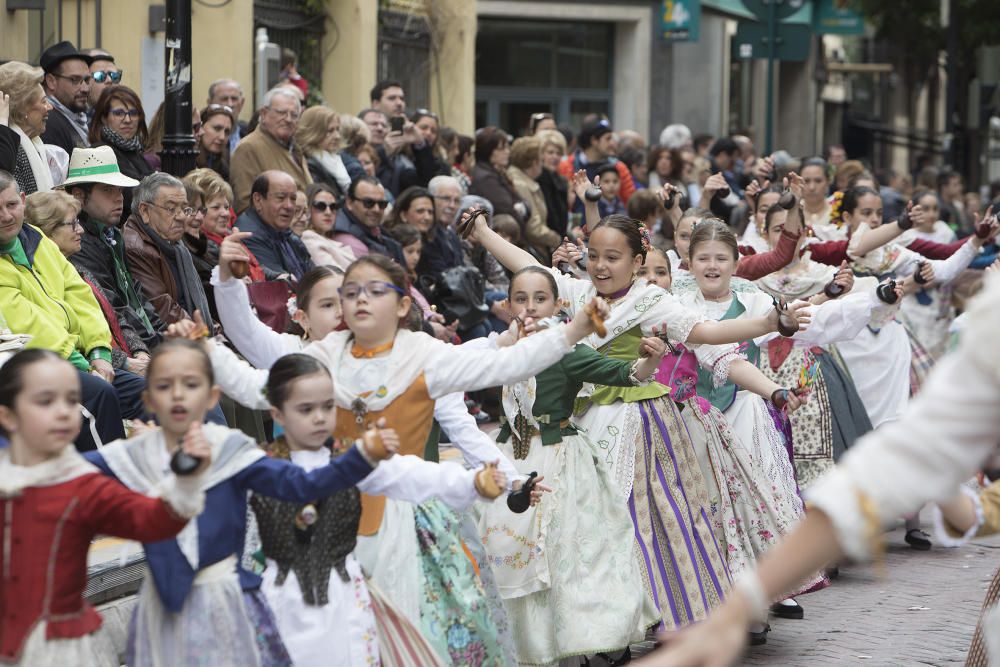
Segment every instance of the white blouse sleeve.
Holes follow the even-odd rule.
[[[382,495],[398,500],[419,504],[431,498],[438,498],[457,511],[466,511],[479,497],[474,485],[475,470],[467,470],[458,464],[449,462],[439,463],[428,462],[416,456],[397,455],[379,463],[373,472],[357,484],[359,490],[372,495]]]
[[[878,274],[892,272],[898,276],[905,277],[914,273],[921,262],[928,262],[932,267],[935,274],[935,284],[944,285],[956,279],[978,254],[978,248],[967,242],[949,258],[942,260],[928,259],[898,242],[890,242],[862,256],[857,256],[854,252],[864,234],[871,230],[866,225],[861,225],[851,238],[848,249],[848,255],[866,268]]]
[[[879,306],[882,302],[878,300],[874,290],[861,291],[854,290],[838,299],[827,301],[817,306],[806,307],[811,316],[811,321],[807,328],[794,334],[792,338],[800,346],[826,345],[852,339],[869,323],[873,309]]]
[[[1000,424],[1000,361],[993,351],[995,334],[1000,326],[1000,280],[992,280],[984,292],[973,303],[968,330],[959,349],[939,361],[919,394],[910,404],[900,420],[886,424],[863,438],[850,449],[837,467],[814,484],[807,493],[809,501],[832,520],[840,545],[850,557],[859,560],[869,557],[884,525],[896,517],[913,512],[926,502],[941,502],[951,498],[959,484],[970,477],[986,457],[997,447]]]
[[[237,402],[251,409],[269,409],[270,405],[263,392],[268,378],[268,370],[254,368],[219,341],[213,341],[209,355],[211,360],[216,383],[225,395]]]
[[[246,359],[256,368],[269,369],[277,359],[290,351],[284,335],[277,333],[257,318],[252,310],[246,285],[240,280],[233,278],[223,282],[219,282],[219,270],[216,266],[212,271],[210,282],[213,286],[218,314],[226,336]]]
[[[456,346],[437,341],[425,368],[425,379],[430,397],[436,399],[448,393],[471,391],[513,383],[529,378],[556,363],[573,349],[565,336],[565,325],[559,325],[520,340],[512,346],[496,349],[476,349],[464,345]]]
[[[467,464],[476,467],[499,460],[499,468],[508,478],[508,490],[513,482],[522,478],[512,463],[501,451],[490,437],[480,429],[475,419],[469,412],[462,393],[455,392],[441,397],[435,403],[434,416],[443,430],[448,436],[452,444],[460,450]]]
[[[546,267],[555,280],[559,292],[558,296],[562,299],[566,300],[569,304],[567,310],[571,316],[575,315],[578,308],[582,306],[587,299],[587,296],[594,290],[592,282],[566,275],[554,267]]]
[[[694,326],[708,319],[704,314],[683,304],[679,298],[663,290],[662,295],[658,294],[656,300],[651,303],[639,302],[635,307],[639,311],[641,332],[645,335],[651,335],[653,327],[667,326],[667,335],[670,340],[685,344],[689,348],[694,349],[698,344],[690,344],[686,342]]]

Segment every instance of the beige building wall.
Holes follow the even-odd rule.
[[[377,68],[377,47],[378,3],[372,0],[328,0],[327,9],[329,18],[323,48],[326,55],[323,64],[321,91],[326,102],[341,114],[353,114],[370,105],[369,92],[376,82]]]
[[[475,51],[477,27],[477,0],[436,0],[432,3],[429,17],[432,35],[432,59],[430,71],[430,107],[439,115],[441,124],[454,128],[461,133],[471,135],[475,129]]]

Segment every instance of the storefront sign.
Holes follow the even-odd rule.
[[[663,38],[668,41],[697,41],[699,37],[701,7],[700,0],[661,0],[661,30]]]

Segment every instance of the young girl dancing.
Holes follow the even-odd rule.
[[[579,422],[600,449],[627,501],[647,576],[647,588],[668,627],[677,627],[703,618],[721,599],[729,585],[725,559],[713,535],[707,513],[706,485],[676,405],[666,398],[669,390],[656,383],[643,387],[596,387],[583,398]],[[675,297],[635,276],[650,247],[643,226],[624,216],[608,216],[593,229],[589,243],[587,269],[591,282],[568,277],[552,269],[561,297],[569,302],[569,312],[579,314],[596,294],[611,302],[611,312],[604,335],[591,335],[586,343],[609,357],[631,361],[638,358],[641,338],[663,324],[671,341],[722,344],[748,339],[776,330],[781,314],[777,308],[765,317],[731,322],[711,322],[682,306]],[[512,272],[537,263],[531,255],[508,243],[489,229],[475,211],[463,216],[481,244]],[[702,362],[727,364],[737,353],[733,345]],[[797,313],[792,308],[789,330],[797,329]]]
[[[644,592],[642,566],[636,559],[631,520],[595,444],[571,422],[574,400],[586,381],[612,386],[642,385],[656,371],[667,345],[657,337],[642,340],[643,359],[633,362],[607,358],[584,344],[535,377],[503,388],[504,424],[497,438],[504,453],[513,458],[520,474],[543,474],[552,490],[535,509],[518,514],[499,502],[485,507],[480,524],[484,543],[514,627],[520,665],[547,665],[570,656],[627,650],[629,643],[642,640],[644,629],[658,620]],[[515,274],[510,282],[509,305],[514,318],[554,322],[559,309],[556,282],[547,270],[531,264]]]
[[[0,434],[9,440],[9,446],[0,450],[0,508],[4,547],[0,552],[0,608],[4,617],[0,629],[0,661],[17,665],[76,665],[119,666],[119,659],[110,639],[100,630],[102,618],[82,596],[86,585],[87,554],[92,540],[99,534],[149,542],[171,539],[203,508],[202,473],[211,465],[212,451],[202,439],[184,438],[183,451],[202,460],[195,474],[183,478],[165,474],[151,490],[161,497],[156,499],[130,490],[104,475],[78,453],[72,444],[81,426],[80,387],[77,373],[70,364],[52,352],[32,348],[15,354],[0,369]]]
[[[324,467],[308,472],[286,461],[266,457],[254,441],[241,432],[216,425],[202,425],[205,413],[217,403],[220,391],[215,382],[210,359],[200,343],[178,337],[156,347],[147,369],[147,389],[143,398],[160,425],[131,439],[117,441],[87,455],[91,462],[135,491],[150,492],[168,472],[172,454],[186,438],[212,450],[212,463],[200,485],[206,494],[205,511],[173,539],[143,543],[152,577],[141,590],[128,642],[128,663],[134,666],[212,664],[268,665],[291,664],[254,576],[238,566],[245,539],[248,490],[292,502],[307,502],[352,486],[369,474],[378,459],[391,455],[391,451],[377,451],[360,442]]]
[[[396,456],[381,464],[354,488],[306,504],[286,502],[256,494],[250,498],[267,563],[261,588],[276,618],[280,633],[295,666],[352,666],[378,664],[395,665],[406,659],[418,665],[441,664],[436,654],[417,629],[401,616],[394,620],[373,612],[390,606],[376,590],[369,590],[358,562],[353,554],[361,511],[359,490],[417,503],[436,496],[458,511],[474,503],[487,480],[481,475],[492,475],[496,485],[505,486],[502,474],[494,469],[473,472],[453,463],[434,464],[413,456]],[[292,353],[278,360],[270,369],[266,388],[273,419],[284,428],[284,435],[267,447],[268,456],[289,460],[308,471],[325,465],[339,453],[341,442],[329,443],[337,421],[330,371],[312,356]]]

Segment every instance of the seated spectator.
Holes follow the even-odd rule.
[[[541,159],[542,171],[536,179],[539,185],[546,204],[546,225],[561,238],[567,234],[569,222],[569,183],[559,172],[559,165],[566,153],[566,140],[560,132],[553,130],[543,130],[536,134],[541,146]]]
[[[474,138],[467,135],[459,135],[457,141],[457,149],[453,159],[451,170],[451,174],[458,182],[461,188],[462,196],[468,195],[471,183],[471,173],[475,165],[475,156],[473,151],[475,143]]]
[[[71,256],[71,261],[78,269],[89,271],[120,317],[125,318],[139,334],[148,348],[152,349],[161,341],[165,326],[131,272],[125,257],[125,245],[120,229],[123,200],[122,188],[136,187],[139,182],[120,174],[114,152],[109,146],[75,150],[71,158],[67,181],[61,186],[81,203],[80,222],[83,228],[80,252]]]
[[[219,79],[210,83],[206,106],[216,105],[229,106],[232,110],[232,115],[236,119],[236,123],[229,138],[229,154],[232,155],[238,143],[247,133],[247,124],[239,120],[245,100],[241,85],[236,81],[229,79]]]
[[[197,136],[198,154],[196,158],[196,165],[200,168],[208,168],[217,172],[224,180],[228,181],[230,174],[230,156],[229,139],[236,124],[236,120],[232,108],[224,105],[213,104],[204,108],[200,114],[201,132]]]
[[[421,134],[426,145],[430,147],[434,165],[432,175],[450,175],[450,163],[447,159],[447,154],[443,152],[439,142],[440,138],[439,133],[440,129],[438,116],[428,109],[416,109],[410,117],[410,121],[414,124]]]
[[[90,288],[68,262],[56,244],[30,225],[24,225],[24,197],[10,173],[0,171],[0,307],[11,332],[32,335],[27,347],[52,350],[77,367],[82,387],[82,405],[93,418],[94,429],[82,429],[77,441],[78,448],[86,450],[125,436],[121,418],[137,418],[143,415],[141,395],[144,384],[142,378],[126,371],[115,371],[112,365],[110,329]]]
[[[488,126],[477,131],[475,142],[476,163],[471,174],[472,181],[468,194],[482,197],[491,202],[495,214],[513,215],[522,225],[528,217],[528,207],[521,199],[507,174],[510,157],[510,138],[505,132],[496,127]]]
[[[231,157],[231,182],[236,195],[235,210],[239,213],[249,210],[251,203],[251,191],[253,185],[263,172],[270,170],[281,171],[288,175],[297,189],[304,190],[312,182],[305,159],[294,141],[294,135],[297,128],[301,112],[301,103],[297,95],[288,88],[275,88],[265,94],[259,117],[259,124],[256,130],[242,140],[237,151]],[[267,262],[259,257],[266,267]]]
[[[236,226],[241,232],[249,232],[254,235],[246,239],[244,244],[260,263],[267,280],[288,279],[300,280],[305,273],[314,267],[304,243],[290,230],[295,211],[296,183],[292,176],[282,171],[268,170],[260,174],[252,183],[250,205],[237,219]],[[241,144],[243,149],[256,133],[252,133]]]
[[[406,266],[400,245],[386,233],[382,226],[382,218],[389,203],[386,197],[385,189],[377,177],[366,176],[353,181],[348,191],[347,203],[338,211],[334,227],[333,239],[349,247],[357,258],[371,253],[383,254],[397,261],[402,266]]]
[[[401,245],[406,263],[405,267],[409,280],[409,294],[420,311],[424,324],[429,326],[434,336],[446,342],[452,342],[454,338],[457,324],[449,327],[444,324],[444,317],[431,308],[427,299],[420,291],[418,287],[418,276],[416,269],[420,261],[422,246],[422,234],[417,228],[405,223],[399,223],[393,227],[392,233],[395,240]]]
[[[357,155],[358,162],[361,166],[363,171],[362,175],[372,176],[376,176],[380,164],[380,160],[377,152],[374,147],[369,144],[366,144],[358,150]],[[387,197],[391,194],[387,192]],[[353,180],[357,180],[355,177]]]
[[[425,172],[430,173],[433,169],[433,158],[428,147],[424,145],[423,137],[413,124],[405,121],[402,130],[390,132],[389,119],[382,111],[373,108],[364,110],[359,114],[359,118],[366,123],[370,132],[370,145],[375,148],[379,162],[376,174],[388,192],[395,198],[404,190],[415,185],[423,186],[426,180],[422,182],[417,167],[404,150],[408,146],[419,144],[423,147],[419,154],[431,166],[425,165]]]
[[[219,264],[219,246],[208,239],[203,230],[209,209],[205,205],[208,196],[198,183],[197,170],[193,170],[182,179],[187,199],[187,206],[193,211],[185,222],[182,240],[190,254],[208,303],[214,321],[219,322],[214,300],[214,292],[210,284],[212,270]]]
[[[59,189],[45,193],[36,193],[26,198],[25,221],[40,230],[56,244],[64,257],[69,258],[80,251],[83,228],[78,219],[81,204],[73,197]],[[121,368],[143,376],[150,357],[148,348],[129,320],[113,308],[93,276],[85,269],[76,268],[80,276],[90,287],[110,329],[112,366],[117,370]]]
[[[537,180],[541,175],[543,170],[541,163],[541,140],[537,137],[523,137],[514,141],[510,151],[510,165],[507,172],[520,199],[527,203],[529,210],[523,226],[523,246],[530,251],[541,261],[548,263],[554,250],[558,247],[562,240],[561,236],[548,227],[547,220],[548,216],[545,197]]]
[[[52,110],[41,84],[45,73],[39,68],[15,61],[0,65],[0,90],[9,95],[9,128],[17,134],[18,142],[12,173],[21,191],[26,194],[41,191],[51,190],[55,183],[49,164],[49,156],[41,137],[46,127],[47,118]]]
[[[357,258],[352,249],[344,244],[334,240],[334,224],[338,210],[341,208],[341,203],[331,187],[323,183],[314,183],[309,188],[308,195],[309,225],[301,237],[315,266],[331,266],[344,270]]]
[[[310,220],[308,199],[308,195],[300,189],[296,191],[295,205],[292,222],[290,228],[293,234],[300,238],[308,226]]]
[[[155,170],[144,158],[145,145],[148,138],[148,132],[141,103],[135,92],[124,86],[111,86],[104,91],[95,108],[88,137],[91,146],[109,145],[114,152],[121,174],[140,181]],[[128,218],[132,196],[132,189],[123,190],[124,198],[123,221]]]
[[[629,146],[620,153],[620,159],[629,170],[635,186],[637,190],[647,188],[649,184],[648,179],[648,166],[647,161],[648,157],[645,149]]]
[[[189,250],[182,240],[188,219],[194,216],[183,183],[171,175],[159,172],[144,179],[136,189],[131,214],[124,227],[123,233],[129,265],[162,320],[169,325],[184,319],[192,319],[195,309],[200,312],[210,331],[215,329],[206,295]]]
[[[295,135],[296,142],[306,156],[308,168],[314,183],[323,183],[330,187],[340,200],[344,200],[352,179],[339,152],[340,148],[340,117],[334,110],[324,106],[308,108],[303,114]]]
[[[436,215],[433,197],[426,188],[412,187],[402,193],[394,205],[390,218],[385,224],[386,229],[392,234],[397,226],[404,224],[410,225],[424,236],[432,232],[435,224]]]
[[[90,66],[92,58],[77,51],[70,41],[62,41],[46,49],[41,55],[39,63],[45,74],[43,86],[54,111],[48,119],[41,138],[44,143],[60,147],[70,155],[75,148],[89,147],[88,135],[89,123],[87,115],[89,93],[91,81]]]
[[[462,244],[454,228],[454,223],[460,212],[459,206],[462,198],[462,192],[458,181],[452,177],[444,176],[436,176],[429,184],[428,191],[433,198],[435,223],[423,236],[423,244],[421,262],[417,272],[421,275],[429,275],[436,280],[447,269],[464,264]]]

